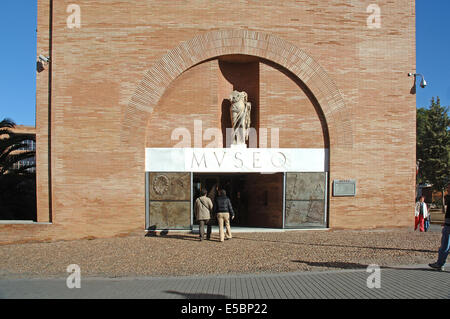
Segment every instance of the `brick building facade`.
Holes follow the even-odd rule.
[[[415,96],[410,93],[412,82],[406,73],[415,71],[415,4],[410,0],[377,1],[379,12],[371,11],[371,1],[351,0],[305,1],[104,1],[78,0],[80,27],[70,27],[73,11],[68,10],[73,1],[38,0],[38,37],[37,54],[49,55],[52,61],[37,77],[37,173],[38,221],[37,225],[1,225],[1,241],[32,239],[62,239],[111,236],[142,230],[152,224],[151,205],[152,173],[145,175],[145,148],[173,148],[181,139],[172,135],[175,128],[187,128],[192,138],[190,147],[206,147],[211,141],[206,138],[194,141],[194,121],[202,120],[202,128],[227,128],[227,108],[224,102],[233,89],[246,91],[252,104],[252,122],[258,134],[258,147],[271,148],[270,136],[265,144],[262,128],[278,128],[279,148],[327,150],[324,208],[325,226],[334,229],[365,229],[389,227],[410,227],[413,223],[415,168]],[[260,203],[275,202],[270,208],[279,214],[264,226],[283,227],[283,215],[290,204],[289,176],[283,175],[248,175],[247,184],[273,185],[250,190]],[[335,180],[356,180],[356,196],[333,196],[332,187]],[[192,194],[194,179],[202,180],[202,175],[196,175],[185,185]],[[379,14],[379,25],[372,25],[374,12]],[[224,147],[224,141],[216,140],[217,148]],[[191,200],[187,194],[180,202]]]

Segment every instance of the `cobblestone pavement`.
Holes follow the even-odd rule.
[[[88,278],[81,278],[81,288],[67,289],[66,278],[36,279],[6,279],[0,280],[0,298],[57,298],[85,299],[90,298],[130,298],[139,299],[143,298],[162,299],[308,299],[423,299],[431,298],[436,299],[450,299],[450,272],[433,270],[424,265],[400,266],[389,268],[382,268],[379,273],[380,287],[368,288],[368,283],[376,283],[373,279],[374,272],[369,272],[365,269],[310,272],[297,272],[277,274],[221,275],[174,277]]]

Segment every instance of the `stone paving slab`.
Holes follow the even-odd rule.
[[[125,299],[129,298],[138,299],[148,298],[153,299],[428,299],[450,299],[450,272],[432,270],[426,265],[415,265],[387,268],[381,268],[381,288],[367,288],[367,279],[371,274],[364,269],[352,270],[341,270],[310,272],[298,272],[275,274],[248,274],[211,276],[119,278],[97,278],[91,277],[81,278],[81,288],[68,289],[66,285],[66,278],[56,279],[0,279],[0,298],[16,298],[89,299],[94,298],[103,299],[116,298]]]

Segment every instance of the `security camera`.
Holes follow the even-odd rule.
[[[50,60],[50,58],[48,57],[43,56],[45,55],[39,55],[39,60],[45,63],[48,63]]]
[[[37,64],[37,72],[41,73],[44,69],[45,71],[45,66],[49,64],[50,60],[50,57],[47,57],[43,55],[39,55],[38,57]]]

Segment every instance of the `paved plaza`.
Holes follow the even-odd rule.
[[[374,273],[363,269],[351,270],[308,272],[297,272],[278,274],[230,275],[209,276],[120,278],[82,278],[80,288],[67,288],[66,278],[40,279],[8,279],[0,280],[0,298],[82,298],[120,298],[185,299],[310,299],[430,299],[450,299],[450,272],[430,270],[426,265],[416,265],[414,266],[401,266],[393,268],[382,268],[380,272],[380,287],[368,288],[367,283],[369,276]]]
[[[169,234],[146,237],[142,235],[114,238],[0,245],[0,298],[102,298],[209,299],[310,299],[345,299],[450,298],[450,265],[443,272],[428,268],[427,263],[435,261],[440,240],[441,225],[433,225],[427,234],[408,230],[338,231],[323,230],[264,232],[241,232],[236,227],[233,240],[220,243],[215,232],[213,240],[200,242],[197,234]],[[73,263],[80,267],[80,288],[68,288],[66,281],[71,274],[66,268]],[[380,265],[379,272],[368,272],[368,265]]]

